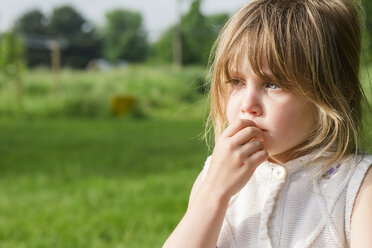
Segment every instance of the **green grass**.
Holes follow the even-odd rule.
[[[186,208],[188,197],[193,181],[202,168],[203,162],[207,155],[206,146],[199,138],[203,129],[201,120],[182,121],[172,120],[132,120],[128,118],[113,120],[58,120],[16,121],[0,120],[0,247],[142,247],[160,247],[182,216]]]
[[[21,103],[17,98],[15,86],[13,82],[0,77],[0,116],[13,116],[43,117],[73,117],[106,118],[111,116],[111,99],[118,95],[132,95],[137,99],[136,114],[142,116],[168,116],[181,107],[186,109],[191,104],[197,103],[205,98],[203,85],[205,76],[205,68],[199,67],[187,67],[180,69],[176,69],[170,66],[156,66],[132,65],[121,70],[103,71],[78,71],[63,69],[59,75],[58,79],[48,70],[42,69],[27,71],[23,76],[23,95]],[[200,113],[189,113],[189,115],[195,117]]]
[[[203,129],[202,119],[207,101],[202,89],[203,69],[199,67],[190,67],[178,70],[168,66],[133,66],[124,69],[107,72],[62,70],[56,90],[52,73],[42,69],[29,71],[25,74],[22,103],[18,105],[13,84],[0,77],[0,247],[160,247],[184,214],[193,181],[201,170],[207,154],[206,146],[200,139]],[[138,100],[137,110],[146,118],[130,118],[139,116],[135,113],[125,118],[111,118],[110,99],[117,94],[127,94],[135,96]]]

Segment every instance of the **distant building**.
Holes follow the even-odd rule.
[[[128,62],[124,60],[119,60],[114,63],[112,63],[107,60],[103,58],[97,58],[99,59],[94,59],[89,62],[86,68],[87,70],[91,70],[108,71],[117,68],[124,68],[128,66]]]

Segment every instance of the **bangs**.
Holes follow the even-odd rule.
[[[249,10],[248,18],[242,24],[243,28],[236,30],[235,36],[230,40],[229,44],[225,44],[221,63],[225,67],[221,76],[228,81],[245,69],[242,66],[244,61],[248,60],[253,71],[258,77],[265,81],[273,82],[282,88],[292,90],[296,90],[304,92],[309,88],[305,85],[311,82],[311,77],[308,72],[306,53],[303,45],[298,42],[304,39],[303,35],[299,32],[301,24],[293,20],[294,11],[288,10],[285,16],[281,15],[275,15],[269,5],[265,6],[258,5],[254,8]]]

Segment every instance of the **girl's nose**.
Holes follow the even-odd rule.
[[[240,111],[242,115],[257,116],[261,116],[262,114],[262,108],[260,104],[258,92],[253,89],[247,89],[247,91],[241,103],[240,107]]]

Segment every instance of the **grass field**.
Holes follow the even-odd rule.
[[[168,66],[133,66],[125,69],[106,72],[93,71],[89,72],[62,70],[57,82],[51,73],[42,69],[25,72],[21,106],[17,100],[14,85],[0,77],[0,247],[142,247],[160,247],[180,219],[186,209],[188,196],[194,179],[200,171],[207,154],[205,143],[200,138],[203,131],[202,119],[205,111],[206,102],[202,87],[204,75],[201,67],[190,67],[178,70]],[[121,118],[112,118],[110,103],[112,96],[126,94],[136,97],[138,102],[136,111],[140,111],[140,119],[137,113]]]
[[[207,154],[206,145],[199,139],[203,129],[201,120],[183,121],[162,120],[140,121],[126,119],[89,121],[91,120],[69,120],[18,121],[0,121],[0,247],[124,247],[129,248],[160,247],[181,217],[186,209],[188,195],[194,180],[201,169]]]

